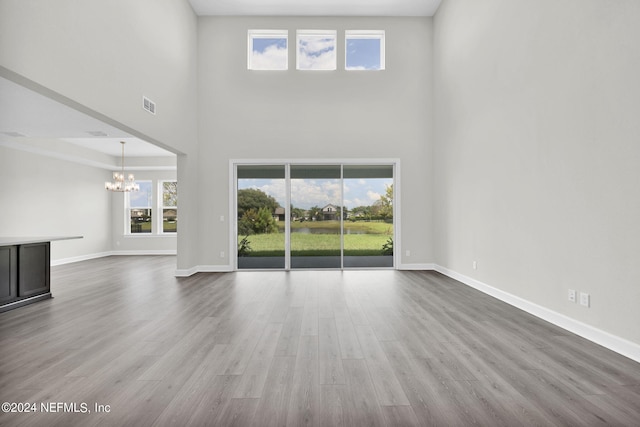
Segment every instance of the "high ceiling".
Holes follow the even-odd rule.
[[[38,144],[47,147],[46,141],[77,146],[115,158],[119,157],[121,148],[119,141],[126,141],[126,157],[174,157],[174,154],[132,136],[120,130],[12,82],[0,76],[0,145],[32,150]],[[433,16],[442,0],[189,0],[197,15],[299,16]]]
[[[433,16],[442,0],[189,0],[193,8],[198,15],[241,15],[264,16]]]
[[[43,146],[58,147],[67,144],[72,144],[116,158],[120,158],[122,146],[119,141],[126,141],[126,157],[174,157],[173,153],[134,137],[123,131],[4,78],[0,77],[0,145],[39,151],[44,154]]]

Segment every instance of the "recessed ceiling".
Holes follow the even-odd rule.
[[[239,15],[262,16],[433,16],[442,0],[189,0],[193,8],[198,15]]]
[[[105,137],[99,138],[60,138],[64,141],[86,148],[116,157],[122,156],[122,146],[121,141],[125,141],[125,154],[127,158],[132,157],[172,157],[176,155],[159,147],[155,146],[135,137],[117,138]]]

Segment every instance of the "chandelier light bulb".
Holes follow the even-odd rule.
[[[125,183],[124,160],[124,147],[125,141],[121,141],[122,147],[121,168],[121,172],[113,172],[113,182],[105,182],[105,189],[109,191],[124,192],[139,191],[139,185],[135,182],[135,178],[133,174],[128,174],[128,181],[129,182]]]

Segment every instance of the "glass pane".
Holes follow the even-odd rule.
[[[163,232],[170,233],[177,232],[177,208],[164,208],[163,211]]]
[[[152,181],[135,181],[139,186],[139,191],[127,193],[129,196],[129,206],[132,208],[152,208]]]
[[[320,32],[304,32],[298,32],[298,40],[297,69],[302,70],[336,70],[336,31]]]
[[[130,211],[130,233],[151,233],[152,229],[152,209],[135,208],[131,208]]]
[[[348,39],[347,42],[346,68],[349,70],[378,70],[381,68],[380,47],[380,39],[373,38],[371,39]]]
[[[135,181],[139,186],[139,191],[127,193],[129,198],[130,228],[130,233],[134,234],[141,233],[152,233],[152,222],[151,209],[153,201],[152,181]]]
[[[249,69],[256,70],[286,70],[288,67],[288,60],[287,37],[273,36],[260,36],[250,35],[251,47]]]
[[[163,206],[168,207],[177,207],[178,196],[177,191],[177,182],[173,181],[167,181],[163,183]]]
[[[290,232],[291,268],[341,268],[341,263],[341,199],[340,165],[322,166],[315,165],[311,166],[292,165],[290,170],[291,194],[291,214],[292,218]]]
[[[269,269],[274,268],[283,269],[285,265],[285,223],[286,217],[285,169],[284,165],[257,165],[237,166],[237,213],[238,269]]]
[[[347,209],[344,225],[344,267],[393,267],[393,166],[364,166],[360,165],[348,166],[344,165],[344,204]]]

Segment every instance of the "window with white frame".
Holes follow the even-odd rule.
[[[297,70],[336,70],[336,42],[337,32],[334,30],[298,30],[296,39],[297,65]]]
[[[152,233],[153,227],[152,217],[153,195],[153,188],[152,181],[136,181],[140,188],[139,191],[127,193],[127,206],[128,232],[131,234]]]
[[[248,30],[248,70],[288,70],[288,30]]]
[[[177,181],[159,181],[160,196],[159,199],[161,206],[160,211],[162,214],[162,233],[173,233],[177,232],[178,197],[177,188]]]
[[[385,34],[384,30],[347,30],[345,33],[345,70],[385,70]]]

